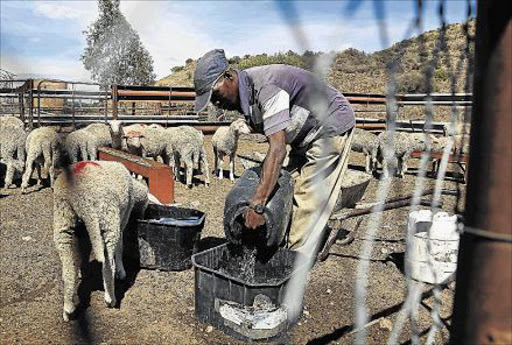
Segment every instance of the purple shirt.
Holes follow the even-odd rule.
[[[340,135],[353,128],[355,124],[355,117],[351,106],[346,98],[340,92],[311,73],[296,67],[285,65],[268,65],[251,68],[238,72],[239,80],[239,94],[241,105],[244,115],[256,132],[262,133],[268,136],[281,130],[285,130],[286,136],[286,143],[297,149],[306,148],[310,143],[319,138]]]

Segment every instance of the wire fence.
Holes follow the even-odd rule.
[[[419,41],[418,58],[422,64],[427,66],[423,73],[424,78],[425,102],[423,106],[425,142],[427,149],[431,147],[429,131],[432,127],[435,111],[431,96],[434,92],[434,75],[437,67],[441,62],[446,67],[450,82],[450,91],[453,96],[460,91],[460,81],[463,80],[463,88],[465,92],[471,91],[472,59],[471,48],[474,40],[469,31],[469,22],[474,13],[471,0],[466,1],[466,21],[463,26],[464,44],[457,50],[449,49],[446,39],[447,24],[446,19],[447,0],[437,1],[437,16],[439,20],[440,28],[431,56],[423,53],[428,49],[424,36],[425,2],[418,0],[413,2],[415,6],[415,14],[404,35],[406,39],[416,32]],[[367,341],[367,326],[373,322],[369,317],[367,303],[370,274],[371,256],[374,249],[376,231],[383,225],[383,212],[392,184],[392,177],[379,180],[376,193],[376,203],[369,218],[368,224],[364,230],[364,241],[359,253],[354,292],[354,343],[364,345]],[[405,274],[407,294],[400,310],[397,314],[391,333],[388,339],[388,344],[397,344],[401,338],[406,321],[410,322],[410,342],[418,345],[423,334],[426,344],[435,344],[437,332],[447,325],[440,319],[441,299],[445,284],[434,284],[432,293],[433,303],[430,313],[431,325],[426,334],[422,333],[418,323],[418,316],[425,284],[412,279],[406,264]],[[451,107],[446,144],[443,149],[437,172],[433,196],[429,207],[433,214],[440,210],[447,169],[453,147],[460,149],[468,142],[469,131],[462,131],[462,138],[456,137],[456,129],[469,120],[469,110],[466,106],[461,112],[454,102]],[[399,110],[397,103],[397,75],[401,65],[402,56],[399,52],[388,64],[387,71],[386,104],[386,139],[386,143],[383,148],[383,159],[391,164],[396,155],[394,142]],[[298,259],[295,264],[298,274],[292,278],[285,300],[290,312],[295,315],[301,312],[303,296],[306,288],[308,270],[313,266],[318,248],[323,237],[311,223],[311,233],[316,234],[309,245],[305,256]],[[304,51],[310,49],[308,36],[301,23],[293,2],[276,2],[277,7],[289,26],[297,43]],[[431,150],[425,150],[421,155],[418,169],[415,177],[413,196],[409,205],[411,211],[420,209],[421,200],[426,188],[428,164],[431,159]],[[383,49],[388,48],[390,44],[385,2],[374,0],[372,3]],[[323,181],[323,167],[319,165],[318,169],[314,199],[321,201],[328,197]],[[333,55],[324,55],[317,62],[314,72],[320,79],[325,78],[326,67],[332,65]],[[458,181],[453,209],[443,209],[451,213],[461,214],[460,203],[465,189]],[[436,270],[432,260],[431,235],[428,229],[427,234],[428,265],[435,278]],[[409,226],[406,235],[406,253],[417,230],[415,226]],[[360,9],[361,2],[349,1],[345,9],[353,15]],[[316,104],[316,109],[326,109],[325,104]],[[459,155],[456,161],[460,166],[461,162]],[[344,32],[338,27],[338,32]]]
[[[435,119],[434,94],[434,76],[437,66],[442,62],[446,67],[450,82],[450,94],[455,95],[461,91],[460,82],[464,73],[462,90],[467,94],[471,92],[472,58],[471,48],[474,40],[469,31],[469,20],[474,14],[471,0],[466,0],[466,22],[463,27],[465,40],[459,50],[450,49],[446,41],[447,22],[446,17],[447,0],[440,0],[436,3],[440,29],[431,56],[422,53],[428,49],[424,36],[425,2],[421,0],[411,0],[415,6],[415,16],[408,25],[403,37],[407,39],[414,34],[418,35],[418,60],[428,67],[423,71],[425,96],[422,106],[424,113],[424,139],[427,148],[432,146],[430,134]],[[365,240],[360,249],[354,285],[354,312],[353,331],[355,344],[367,344],[367,326],[372,323],[367,302],[370,285],[371,256],[375,249],[376,235],[385,220],[383,214],[393,183],[393,178],[383,178],[378,182],[375,203],[366,226],[361,232]],[[433,303],[430,312],[431,325],[425,335],[419,325],[419,311],[426,287],[423,283],[413,280],[406,265],[405,276],[407,294],[396,316],[387,344],[397,344],[404,338],[403,331],[409,321],[409,337],[411,344],[419,344],[421,338],[425,337],[425,344],[435,344],[437,333],[447,325],[440,315],[444,284],[434,284],[432,290]],[[297,272],[291,279],[285,298],[291,318],[301,313],[303,297],[306,289],[308,271],[315,264],[316,256],[324,236],[322,229],[315,229],[315,220],[322,216],[320,207],[318,213],[311,217],[310,229],[312,234],[304,250],[305,254],[295,264]],[[434,213],[440,210],[448,166],[455,146],[458,150],[468,142],[468,132],[463,130],[460,138],[456,136],[458,125],[466,123],[469,118],[469,107],[460,108],[454,100],[450,110],[450,123],[448,127],[447,138],[438,166],[432,199],[429,208]],[[397,75],[402,63],[402,50],[387,65],[386,108],[386,139],[382,152],[382,161],[393,166],[396,155],[394,142],[400,118],[400,101],[397,96]],[[311,50],[310,39],[300,20],[294,2],[276,1],[276,6],[289,26],[296,41],[302,50]],[[426,149],[421,155],[414,181],[412,196],[409,206],[411,211],[420,209],[427,186],[428,168],[433,155]],[[372,0],[373,9],[382,48],[388,48],[391,44],[385,1]],[[314,173],[315,199],[319,204],[326,204],[330,193],[323,184],[325,167],[318,164],[318,171]],[[324,81],[335,58],[335,54],[322,54],[315,62],[313,72],[318,78],[312,82]],[[444,211],[461,214],[460,202],[464,193],[464,187],[461,182],[456,182],[456,192],[452,210],[443,206]],[[106,112],[107,105],[79,101],[71,104],[73,111],[79,112],[85,107],[98,107],[99,113]],[[342,4],[347,12],[354,14],[361,10],[361,2],[350,1]],[[406,232],[406,252],[417,229],[409,226]],[[313,106],[321,114],[327,114],[328,105],[320,101]],[[135,105],[128,104],[120,108],[122,113],[128,115],[136,112]],[[86,330],[84,338],[90,339],[89,329],[86,325],[79,328]],[[428,264],[434,275],[436,271],[433,262],[429,259]],[[342,22],[332,30],[342,33]],[[462,164],[461,155],[455,155],[456,163]],[[157,112],[165,113],[172,110],[159,108]],[[431,233],[427,230],[427,238],[431,240]],[[184,107],[182,113],[187,114],[188,108]],[[430,244],[427,249],[430,255],[432,251]],[[11,74],[4,79],[13,79]]]

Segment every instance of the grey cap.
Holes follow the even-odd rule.
[[[225,56],[224,50],[220,49],[215,49],[208,52],[197,61],[194,79],[194,86],[196,95],[194,111],[198,112],[203,110],[207,105],[211,96],[213,83],[229,68],[229,64]]]

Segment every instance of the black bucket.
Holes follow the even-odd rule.
[[[191,255],[197,252],[197,248],[205,220],[205,214],[197,210],[170,206],[166,206],[150,204],[147,209],[143,219],[136,220],[136,224],[127,234],[129,245],[137,255],[131,255],[132,258],[138,259],[140,267],[153,269],[177,271],[188,269],[192,266],[191,259]]]
[[[294,190],[292,177],[287,171],[281,170],[276,186],[269,199],[264,211],[265,223],[262,227],[250,232],[251,242],[264,245],[268,247],[277,247],[283,242],[291,216],[293,203],[293,194]],[[225,202],[224,215],[224,231],[227,239],[233,243],[241,243],[244,235],[249,232],[244,232],[244,223],[243,214],[249,204],[260,181],[261,171],[260,167],[245,170],[241,177],[227,195]]]

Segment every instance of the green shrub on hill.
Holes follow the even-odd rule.
[[[453,78],[458,92],[462,92],[466,80],[471,80],[472,58],[475,46],[471,43],[467,57],[465,52],[466,40],[464,24],[452,24],[445,27],[444,45],[441,44],[439,29],[426,32],[419,36],[393,44],[390,48],[372,53],[368,53],[352,48],[347,49],[336,54],[330,69],[326,76],[327,81],[342,92],[375,93],[385,93],[390,76],[391,66],[396,68],[395,80],[397,92],[402,93],[422,93],[430,90],[434,92],[450,92]],[[229,61],[233,68],[241,70],[257,66],[272,64],[287,64],[309,70],[313,69],[315,59],[324,53],[320,52],[305,51],[302,55],[290,50],[284,53],[237,56],[230,57]],[[192,59],[188,59],[185,66],[174,67],[171,75],[157,82],[158,85],[179,85],[192,86],[195,63]],[[471,20],[467,25],[467,29],[470,35],[474,35],[475,27],[475,20]]]

